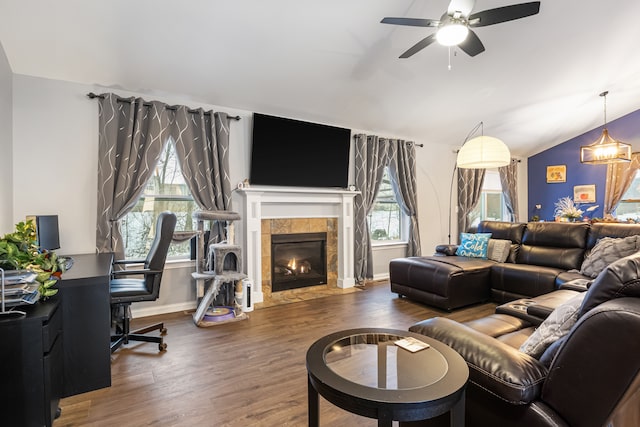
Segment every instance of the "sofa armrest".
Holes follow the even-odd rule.
[[[453,256],[455,255],[459,245],[451,244],[443,244],[441,245],[437,245],[435,249],[437,255],[438,254],[443,254],[449,256]]]
[[[463,357],[469,366],[471,382],[504,400],[514,404],[527,404],[539,398],[543,384],[548,372],[547,368],[537,360],[500,341],[457,322],[446,318],[436,317],[418,323],[410,327],[410,331],[428,336],[444,343],[451,347]]]

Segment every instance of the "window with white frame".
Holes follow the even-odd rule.
[[[619,220],[640,222],[640,171],[637,171],[633,180],[629,188],[622,197],[615,211],[615,217]]]
[[[488,220],[509,221],[509,215],[505,203],[498,170],[486,170],[483,184],[481,197],[479,202],[469,216],[469,222],[471,226],[477,226],[481,220]]]
[[[198,208],[189,190],[181,172],[173,142],[168,142],[164,148],[159,161],[143,193],[132,210],[120,222],[125,250],[125,258],[130,259],[138,259],[146,257],[155,234],[155,225],[157,217],[161,212],[168,210],[176,214],[177,219],[176,230],[185,231],[195,230],[196,225],[192,216]],[[169,259],[190,259],[190,243],[187,241],[182,243],[171,243],[169,250]]]
[[[368,221],[370,236],[373,245],[387,243],[404,242],[407,238],[406,234],[407,222],[406,216],[397,201],[394,192],[388,167],[385,167],[380,187],[373,206],[367,217]]]

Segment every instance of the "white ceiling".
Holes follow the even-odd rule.
[[[528,156],[603,124],[603,105],[599,93],[608,89],[607,116],[609,121],[640,108],[640,56],[638,52],[640,4],[639,0],[543,0],[538,16],[475,29],[487,51],[472,58],[455,48],[448,71],[448,48],[435,44],[406,60],[397,57],[434,29],[386,25],[379,22],[384,16],[439,18],[448,6],[449,0],[20,0],[0,0],[0,39],[14,73],[103,86],[145,93],[162,100],[162,94],[175,94],[199,102],[337,125],[387,136],[460,146],[468,132],[479,122],[484,121],[484,133],[501,138],[517,156]],[[524,1],[520,0],[477,0],[474,12]]]

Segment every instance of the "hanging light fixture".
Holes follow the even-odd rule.
[[[595,143],[585,146],[581,146],[580,153],[580,159],[581,163],[592,164],[604,164],[626,162],[631,161],[631,145],[616,140],[610,136],[607,129],[606,106],[606,97],[609,91],[604,91],[600,95],[604,100],[604,124],[601,137]]]
[[[457,155],[456,163],[458,168],[475,169],[480,169],[495,168],[509,165],[511,158],[510,152],[507,146],[497,138],[483,135],[483,122],[480,122],[472,132],[473,134],[480,126],[482,129],[481,135],[465,142]]]

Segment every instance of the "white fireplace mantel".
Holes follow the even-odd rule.
[[[353,202],[357,192],[337,189],[290,187],[248,187],[238,189],[238,193],[242,196],[241,221],[241,229],[244,263],[244,267],[247,275],[254,283],[252,295],[254,303],[263,302],[262,281],[262,258],[261,229],[262,219],[289,218],[338,217],[338,274],[337,287],[347,288],[355,286],[354,269],[354,231]]]

